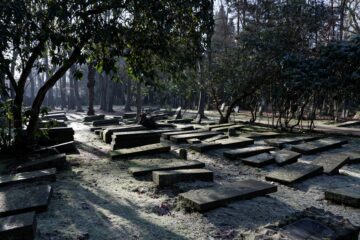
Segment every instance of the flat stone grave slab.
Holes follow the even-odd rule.
[[[5,240],[33,240],[35,237],[37,224],[36,223],[36,213],[34,212],[27,212],[29,213],[24,213],[6,217],[0,218],[0,239]]]
[[[95,127],[102,126],[115,125],[119,125],[119,121],[120,123],[119,119],[105,119],[103,120],[97,120],[92,122],[92,126]]]
[[[187,134],[175,135],[170,137],[170,140],[174,142],[179,143],[186,142],[187,139],[193,138],[197,138],[201,140],[207,138],[212,137],[219,134],[217,133],[219,132],[213,132],[209,131],[211,132],[202,132]]]
[[[212,142],[210,143],[202,142],[200,143],[192,144],[189,148],[192,150],[202,153],[203,152],[209,151],[215,149],[221,148],[221,144],[219,143]]]
[[[134,177],[146,175],[151,173],[154,171],[176,170],[179,169],[194,169],[201,168],[205,167],[205,164],[201,162],[197,161],[181,160],[176,159],[174,160],[170,160],[166,161],[165,159],[161,159],[163,160],[159,162],[152,162],[150,161],[145,163],[143,160],[140,164],[138,160],[135,164],[132,161],[131,163],[136,166],[128,168],[128,172],[134,176]]]
[[[202,142],[206,143],[210,143],[215,141],[218,140],[223,139],[227,139],[228,137],[228,136],[221,134],[217,135],[213,137],[209,138],[203,140]]]
[[[211,131],[223,132],[227,132],[229,129],[234,130],[238,130],[244,127],[244,125],[233,125],[229,126],[225,126],[216,128],[212,128]]]
[[[16,167],[15,171],[19,173],[20,172],[25,172],[39,170],[51,168],[55,168],[59,170],[63,169],[66,164],[66,155],[63,153],[60,154],[52,155],[46,157],[38,158],[31,160]]]
[[[0,217],[4,217],[17,214],[34,211],[37,212],[41,212],[46,211],[51,197],[52,191],[52,187],[49,185],[41,185],[37,186],[34,186],[21,189],[12,189],[0,192]]]
[[[280,166],[281,166],[292,163],[297,162],[298,158],[302,155],[299,153],[284,149],[281,150],[277,151],[276,150],[273,154],[275,158],[276,163]]]
[[[147,129],[144,126],[140,125],[131,125],[129,126],[124,126],[113,128],[106,128],[103,132],[103,138],[104,142],[109,143],[111,143],[112,137],[113,134],[116,133],[120,132],[137,131],[143,131]]]
[[[0,187],[18,184],[23,183],[33,182],[40,181],[56,181],[56,169],[54,168],[50,168],[52,169],[47,169],[34,171],[30,172],[25,172],[12,175],[4,175],[0,176]]]
[[[252,133],[247,133],[241,134],[242,136],[253,139],[255,140],[260,139],[272,138],[280,136],[282,134],[275,132],[250,132]]]
[[[190,134],[194,133],[205,132],[204,130],[188,130],[184,131],[177,131],[162,133],[161,136],[163,139],[170,139],[171,136],[186,134]]]
[[[353,164],[355,164],[360,163],[360,152],[354,151],[348,151],[343,153],[346,154],[348,157],[349,155],[349,158],[348,163]]]
[[[175,128],[176,126],[176,130],[182,131],[186,131],[195,130],[194,126],[192,125],[176,125]]]
[[[199,181],[213,181],[213,172],[209,170],[205,169],[179,169],[179,170],[157,171],[153,171],[152,173],[153,181],[156,185],[160,187],[172,185],[180,182]]]
[[[93,116],[85,116],[83,121],[86,122],[91,122],[99,120],[103,120],[105,119],[105,115],[95,115]]]
[[[266,183],[261,181],[251,180],[247,180],[239,182],[215,186],[215,187],[193,190],[183,193],[179,194],[180,199],[188,206],[200,212],[207,211],[216,208],[224,206],[232,202],[254,198],[259,196],[263,196],[277,191],[277,187],[274,185]]]
[[[330,138],[324,138],[326,139],[321,139],[309,142],[296,145],[293,145],[291,148],[292,151],[294,151],[307,155],[313,154],[331,149],[340,147],[348,142],[345,140],[338,140]]]
[[[360,208],[360,185],[356,186],[354,186],[341,188],[331,189],[325,191],[325,199],[328,200],[341,204],[351,206],[356,208]]]
[[[40,118],[43,120],[49,120],[53,119],[58,120],[62,120],[66,121],[68,120],[66,116],[66,114],[65,114],[59,113],[61,114],[52,114],[46,115]]]
[[[334,153],[329,153],[327,154],[323,154],[314,159],[311,163],[312,164],[320,166],[322,166],[324,170],[324,173],[329,174],[336,174],[338,173],[340,168],[346,164],[349,158],[347,155]]]
[[[251,156],[275,150],[275,148],[274,147],[264,146],[251,146],[253,147],[249,147],[232,150],[224,151],[223,155],[228,158],[233,159],[242,158]]]
[[[135,112],[125,112],[123,115],[123,119],[136,118],[137,113]]]
[[[275,163],[275,157],[268,153],[262,153],[256,155],[241,159],[244,164],[249,165],[255,167],[262,167],[269,164],[274,163]]]
[[[343,217],[321,209],[310,207],[301,212],[296,212],[293,214],[282,219],[274,224],[268,224],[264,229],[271,229],[271,235],[265,239],[278,239],[281,235],[281,239],[294,240],[324,240],[326,239],[331,240],[357,240],[359,233],[359,227],[354,225],[347,219]],[[263,239],[260,235],[256,235],[254,239]],[[256,232],[264,233],[265,232],[256,230]],[[270,237],[274,235],[274,238]]]
[[[201,140],[197,138],[189,138],[191,139],[187,139],[186,142],[190,144],[197,144],[201,143]]]
[[[190,146],[190,149],[200,152],[205,152],[211,150],[222,148],[229,148],[244,147],[250,145],[254,143],[254,140],[246,138],[241,137],[238,137],[234,138],[229,138],[216,140],[210,143],[202,142],[204,143],[194,144]]]
[[[194,120],[191,118],[186,118],[182,119],[179,119],[167,120],[166,123],[178,123],[189,124]]]
[[[91,127],[90,130],[91,132],[95,132],[97,130],[101,130],[105,127]]]
[[[290,144],[296,144],[309,141],[315,140],[319,139],[319,136],[299,136],[297,137],[279,138],[272,139],[268,139],[264,140],[268,145],[281,148],[285,146],[283,145]]]
[[[339,168],[339,173],[343,175],[349,176],[353,177],[358,178],[360,179],[360,165],[359,167],[355,167],[350,165],[347,165],[343,166],[340,170]]]
[[[117,150],[110,152],[111,158],[113,160],[115,160],[121,158],[131,157],[143,155],[156,154],[161,153],[165,153],[170,151],[170,146],[159,143],[160,144],[155,144],[145,145],[137,147],[124,149]]]
[[[67,142],[74,141],[74,132],[73,128],[69,127],[56,127],[54,128],[43,128],[39,129],[45,134],[40,138],[39,139],[39,144],[43,145],[47,145],[63,143]]]
[[[46,152],[50,149],[55,149],[60,153],[70,153],[75,151],[76,149],[74,141],[70,141],[68,142],[67,142],[50,146],[46,147],[44,147],[34,150],[33,154],[34,153],[41,153]]]
[[[236,124],[234,123],[226,123],[222,124],[216,124],[205,127],[205,129],[210,131],[215,128],[226,127],[232,126]]]
[[[278,182],[284,184],[290,184],[304,180],[322,173],[323,171],[323,167],[311,164],[302,163],[300,162],[295,162],[297,163],[290,164],[283,167],[277,170],[270,172],[271,173],[264,178],[267,179],[265,180]]]

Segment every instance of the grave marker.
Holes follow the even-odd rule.
[[[103,126],[114,125],[119,125],[119,119],[105,119],[103,120],[97,120],[92,122],[92,126],[95,127]]]
[[[300,153],[299,153],[284,149],[277,151],[273,154],[275,158],[276,163],[280,166],[281,166],[292,163],[296,162],[297,160],[301,155]]]
[[[15,171],[19,173],[20,172],[26,172],[51,168],[55,168],[58,170],[60,170],[64,168],[66,164],[66,155],[63,153],[60,154],[52,155],[46,157],[40,158],[38,158],[34,160],[29,161],[16,167]]]
[[[36,216],[35,212],[27,212],[29,213],[24,213],[6,217],[0,218],[0,239],[5,240],[33,240],[35,237],[37,224],[36,223]]]
[[[273,147],[263,146],[252,146],[254,147],[249,147],[232,150],[225,151],[223,154],[225,157],[232,159],[242,158],[251,156],[267,152],[272,151],[276,148]]]
[[[179,170],[157,171],[153,171],[152,173],[153,181],[156,185],[160,187],[172,185],[176,183],[182,182],[193,181],[213,181],[213,172],[209,170],[205,169],[179,169]]]
[[[319,139],[319,136],[299,136],[297,137],[279,138],[272,139],[268,139],[264,140],[268,145],[280,148],[284,147],[284,145],[289,144],[297,144],[302,142],[306,142]]]
[[[241,159],[244,164],[256,167],[262,167],[264,166],[275,162],[275,157],[268,153],[260,153],[262,154],[255,155],[250,157],[244,158]]]
[[[24,183],[40,181],[56,181],[56,171],[55,167],[50,169],[38,170],[36,171],[19,173],[14,175],[4,175],[0,176],[0,187]]]
[[[85,116],[83,121],[86,122],[91,122],[99,120],[103,120],[105,119],[105,115],[95,115],[93,116]]]
[[[346,164],[349,158],[347,155],[342,154],[338,154],[334,153],[335,154],[323,154],[319,156],[310,163],[312,164],[324,167],[324,173],[329,174],[337,174],[340,168]]]
[[[111,143],[112,137],[113,134],[116,133],[120,132],[137,131],[142,131],[147,129],[144,126],[140,125],[131,125],[129,126],[125,126],[113,128],[106,128],[103,132],[103,138],[104,142],[109,143]]]
[[[170,140],[174,142],[179,143],[186,142],[187,139],[196,138],[201,139],[199,140],[207,138],[212,137],[219,134],[220,133],[214,132],[200,132],[196,133],[186,134],[170,136]]]
[[[145,145],[137,147],[124,149],[117,150],[110,152],[111,158],[113,160],[117,160],[115,159],[130,157],[143,155],[156,154],[161,153],[165,153],[170,151],[170,146],[162,144],[158,143],[160,144],[155,144]]]
[[[309,142],[296,145],[293,145],[291,148],[292,151],[295,151],[306,155],[313,154],[331,149],[340,147],[348,142],[345,140],[339,140],[328,138],[324,139],[321,139]]]
[[[351,206],[356,208],[360,208],[360,186],[351,186],[353,187],[349,187],[332,189],[325,191],[325,199],[328,200],[341,204]]]

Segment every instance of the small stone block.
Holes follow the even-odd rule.
[[[360,186],[351,186],[353,187],[349,187],[332,189],[325,191],[325,198],[326,200],[330,200],[337,203],[346,205],[351,206],[356,208],[360,208]]]
[[[27,212],[29,213],[25,213],[6,217],[0,218],[0,239],[5,240],[32,240],[35,238],[36,230],[36,213],[34,212]]]
[[[152,174],[153,178],[153,182],[160,187],[167,186],[178,183],[178,182],[195,181],[213,181],[213,172],[209,170],[205,169],[180,169],[180,170],[158,171],[153,171]]]
[[[241,159],[244,164],[256,167],[262,167],[264,166],[275,162],[275,157],[268,153],[263,153],[249,157]]]

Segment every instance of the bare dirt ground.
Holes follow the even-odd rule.
[[[324,200],[323,190],[332,187],[343,187],[353,185],[360,186],[360,178],[340,175],[330,176],[323,175],[307,180],[292,187],[285,186],[278,184],[278,192],[265,197],[260,197],[250,200],[237,202],[202,214],[194,212],[189,214],[180,205],[177,198],[178,193],[192,189],[208,186],[212,184],[199,182],[191,183],[182,183],[170,188],[157,189],[149,178],[136,179],[127,173],[128,164],[124,161],[113,162],[109,160],[108,152],[111,146],[102,142],[96,135],[89,131],[89,127],[80,123],[81,115],[75,114],[67,114],[72,121],[70,125],[74,130],[79,154],[68,155],[68,160],[71,165],[71,169],[58,174],[58,180],[53,184],[54,192],[48,211],[38,215],[38,230],[36,239],[58,240],[75,239],[113,240],[120,239],[257,239],[256,235],[260,235],[265,232],[259,228],[309,207],[313,206],[348,218],[353,224],[360,225],[360,209],[337,205]],[[207,168],[215,172],[215,184],[239,181],[245,179],[255,179],[265,181],[265,175],[270,171],[278,167],[270,166],[260,169],[246,166],[237,161],[230,161],[223,158],[221,149],[204,154],[189,151],[189,160],[198,160],[205,163]],[[350,138],[350,143],[340,150],[359,149],[360,139]],[[159,161],[173,156],[167,154],[159,156],[138,158],[139,161]],[[349,168],[360,169],[360,164],[354,164]],[[314,155],[303,159],[310,160]],[[256,144],[263,144],[259,140]]]

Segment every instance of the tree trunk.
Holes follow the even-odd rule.
[[[107,96],[106,98],[107,92],[107,75],[106,77],[105,73],[103,73],[99,75],[100,79],[100,109],[104,111],[106,111],[106,105]]]
[[[94,106],[94,96],[95,78],[95,71],[96,71],[93,65],[94,64],[89,64],[88,67],[88,84],[87,82],[88,93],[89,99],[88,97],[89,103],[87,115],[95,115]]]
[[[34,100],[35,96],[35,80],[32,73],[29,75],[30,79],[30,101],[32,102]]]
[[[13,53],[13,55],[12,62],[10,68],[10,69],[12,76],[15,76],[15,71],[16,61],[18,54],[15,50]],[[15,97],[15,90],[11,83],[10,86],[10,95],[13,100]]]
[[[74,80],[74,86],[75,94],[76,110],[77,112],[81,112],[83,111],[82,106],[82,104],[79,91],[79,80],[75,79]]]
[[[69,78],[70,82],[69,97],[69,102],[68,107],[69,111],[71,109],[75,109],[75,84],[74,82],[75,80],[73,75],[75,70],[75,66],[72,66],[70,69],[70,74]]]
[[[132,82],[130,77],[128,76],[127,75],[126,97],[125,109],[124,110],[128,112],[132,111],[131,110],[132,98]]]
[[[206,93],[204,87],[203,70],[203,65],[202,60],[200,60],[198,66],[199,64],[199,73],[200,91],[198,107],[198,111],[197,113],[199,114],[200,118],[204,118],[205,116],[205,95]]]
[[[67,103],[66,98],[66,74],[64,74],[64,75],[60,81],[60,94],[61,108],[62,110],[66,108],[66,101]]]
[[[142,111],[142,101],[141,86],[141,82],[138,82],[136,88],[136,101],[137,113],[136,118],[138,122],[140,119],[140,118]]]
[[[115,82],[113,82],[110,75],[108,75],[107,78],[108,83],[107,84],[107,102],[106,100],[107,105],[106,110],[108,112],[114,112],[113,107],[114,98],[116,90],[116,86]]]

